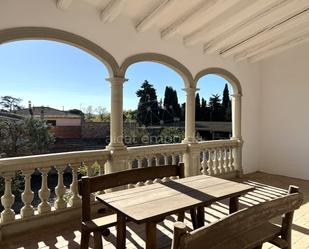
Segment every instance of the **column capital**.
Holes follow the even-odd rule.
[[[194,93],[200,90],[199,88],[188,87],[186,88],[181,89],[184,91],[188,94],[196,94]]]
[[[240,93],[234,93],[230,95],[232,97],[236,99],[240,99],[242,96],[242,94]]]
[[[128,79],[121,77],[113,77],[109,78],[106,78],[106,80],[113,84],[122,84],[126,82],[127,80],[128,82]]]

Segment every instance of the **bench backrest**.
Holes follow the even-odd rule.
[[[292,220],[291,212],[300,207],[303,200],[302,194],[297,192],[298,193],[292,193],[282,197],[269,201],[265,202],[249,208],[241,210],[226,217],[214,223],[191,232],[187,232],[185,228],[180,228],[177,232],[177,226],[175,226],[175,230],[178,234],[178,238],[174,236],[174,244],[178,245],[173,248],[188,249],[200,249],[202,244],[204,249],[214,248],[222,243],[227,239],[240,237],[244,233],[263,224],[273,218],[285,214],[287,220],[283,220],[283,224],[282,229],[289,229],[284,227],[284,224],[292,223],[291,218]]]
[[[153,180],[157,178],[162,178],[166,177],[177,176],[180,178],[184,178],[184,164],[179,162],[179,165],[151,166],[153,167],[140,168],[128,170],[93,177],[83,176],[80,182],[80,191],[82,198],[82,220],[86,221],[91,219],[91,201],[90,197],[92,193],[129,184],[134,184],[139,182],[143,182],[149,180]]]

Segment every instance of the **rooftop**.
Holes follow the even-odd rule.
[[[62,111],[54,108],[41,106],[42,107],[36,107],[34,106],[30,108],[32,109],[27,108],[16,110],[16,114],[23,116],[28,117],[32,116],[39,117],[42,115],[44,115],[44,117],[53,118],[65,117],[68,118],[81,118],[81,116],[80,115],[74,114],[68,111]]]

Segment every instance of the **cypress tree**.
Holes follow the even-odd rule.
[[[197,93],[195,99],[195,119],[196,121],[200,121],[201,115],[201,106],[199,93]]]
[[[228,85],[226,83],[223,91],[222,106],[224,109],[227,109],[229,105],[230,100],[229,93]]]
[[[222,116],[224,121],[230,121],[231,119],[231,102],[229,94],[228,84],[225,84],[224,90],[223,90],[222,107]]]
[[[201,104],[201,121],[206,121],[207,113],[207,103],[205,99],[203,98],[202,97]]]

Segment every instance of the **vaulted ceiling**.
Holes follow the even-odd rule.
[[[62,10],[68,9],[76,2],[83,2],[91,5],[98,10],[98,14],[104,23],[108,23],[113,21],[120,15],[124,15],[131,19],[134,26],[137,32],[144,32],[149,29],[155,27],[162,39],[169,39],[174,36],[180,36],[185,46],[190,46],[198,44],[202,44],[201,53],[210,54],[215,53],[219,54],[223,57],[232,57],[237,61],[247,60],[251,62],[256,62],[302,43],[309,41],[309,0],[57,0],[57,7]]]

